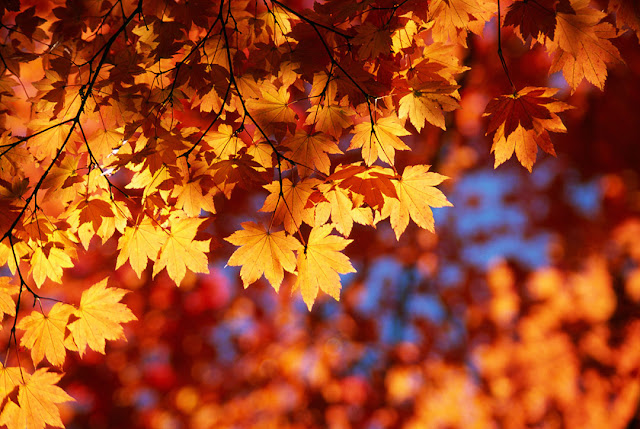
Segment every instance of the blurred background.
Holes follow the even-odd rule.
[[[482,112],[490,98],[510,91],[496,53],[495,25],[486,27],[486,39],[470,38],[470,54],[463,62],[472,69],[462,77],[462,109],[448,116],[447,132],[428,125],[419,136],[407,139],[413,152],[398,154],[399,166],[425,162],[451,178],[441,187],[455,207],[436,210],[436,235],[411,225],[398,242],[386,220],[373,229],[355,226],[355,241],[345,249],[358,272],[344,277],[340,303],[322,295],[309,313],[298,294],[291,295],[291,277],[276,294],[263,280],[244,291],[236,267],[223,266],[235,247],[221,241],[210,260],[210,275],[188,277],[178,289],[164,272],[152,280],[149,269],[140,281],[127,264],[112,274],[116,256],[115,240],[103,248],[96,241],[64,279],[64,288],[71,294],[110,274],[114,285],[134,291],[124,299],[140,320],[125,325],[128,342],[111,342],[106,357],[90,351],[81,361],[75,354],[68,356],[61,385],[78,402],[63,404],[63,417],[69,429],[100,428],[204,429],[209,428],[410,428],[640,428],[640,104],[640,54],[636,37],[628,33],[615,41],[627,63],[611,70],[604,93],[585,83],[572,95],[560,75],[545,76],[550,62],[544,50],[525,46],[506,28],[502,45],[516,86],[549,86],[561,88],[557,96],[577,108],[561,114],[569,133],[552,135],[558,158],[541,154],[531,175],[513,159],[495,170]],[[218,211],[215,234],[228,237],[264,199],[239,192]]]

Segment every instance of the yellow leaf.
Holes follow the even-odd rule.
[[[176,184],[174,187],[172,196],[177,197],[176,207],[183,210],[188,215],[194,217],[199,216],[202,209],[211,213],[216,213],[212,194],[205,194],[203,191],[199,180],[194,180],[180,185]]]
[[[590,6],[588,0],[572,0],[571,5],[575,13],[558,13],[554,41],[548,40],[547,45],[550,51],[557,50],[548,73],[552,73],[562,70],[565,78],[574,92],[584,78],[603,91],[607,75],[607,64],[623,63],[618,49],[608,40],[618,35],[614,26],[606,22],[601,22],[606,14]]]
[[[467,48],[466,40],[469,31],[480,35],[485,25],[497,11],[495,2],[487,0],[434,0],[429,3],[429,12],[434,24],[432,30],[432,36],[434,41],[443,43],[452,42],[457,43]]]
[[[411,149],[398,137],[410,135],[395,115],[378,119],[373,125],[368,121],[356,125],[353,138],[348,149],[362,148],[362,156],[366,164],[370,166],[378,159],[390,165],[394,165],[395,150],[407,150]]]
[[[184,218],[171,222],[170,229],[160,252],[160,259],[154,263],[153,277],[165,267],[169,275],[179,286],[185,275],[187,268],[196,273],[209,273],[208,266],[207,254],[209,250],[210,239],[205,241],[200,241],[194,240],[198,228],[205,219]]]
[[[298,130],[293,137],[285,140],[284,144],[293,152],[287,157],[298,164],[298,172],[303,177],[309,176],[315,169],[327,175],[330,173],[330,168],[331,164],[328,154],[341,154],[342,152],[338,147],[337,143],[330,140],[326,134],[320,133],[309,134],[303,130]]]
[[[60,414],[56,404],[73,401],[73,398],[66,393],[59,387],[55,385],[60,379],[62,375],[50,372],[45,368],[37,369],[32,375],[23,374],[25,382],[19,386],[18,400],[19,406],[22,411],[19,415],[21,421],[24,417],[24,425],[17,427],[32,429],[43,429],[46,424],[55,427],[64,427],[60,418]]]
[[[145,217],[139,224],[132,227],[126,227],[124,233],[120,238],[118,242],[118,248],[119,252],[116,265],[116,270],[128,260],[133,269],[140,278],[145,269],[149,260],[155,261],[164,241],[166,233],[162,230],[149,218]]]
[[[387,198],[382,214],[383,218],[389,213],[391,224],[398,240],[408,225],[409,217],[420,227],[434,232],[434,220],[431,207],[437,207],[452,206],[443,193],[435,187],[448,177],[432,172],[428,172],[430,166],[420,165],[406,167],[400,180],[394,181],[398,198]]]
[[[297,231],[303,220],[311,226],[313,222],[312,212],[305,208],[308,199],[314,188],[320,181],[316,179],[305,179],[294,183],[290,179],[286,178],[282,180],[282,184],[277,180],[269,184],[264,186],[270,193],[260,211],[267,212],[274,211],[273,222],[276,226],[283,223],[286,231],[291,234]]]
[[[319,104],[311,107],[307,110],[308,115],[305,121],[305,125],[313,125],[317,131],[321,131],[339,139],[345,129],[351,126],[352,122],[352,117],[356,112],[348,106],[348,100],[346,98],[339,104],[331,104],[323,105]]]
[[[291,123],[295,124],[296,114],[294,110],[289,105],[289,95],[287,87],[282,86],[278,89],[272,84],[268,82],[264,82],[261,86],[262,97],[258,99],[249,99],[246,103],[248,109],[253,117],[264,129],[268,133],[274,129],[274,123]]]
[[[358,194],[352,194],[346,189],[336,186],[325,184],[318,187],[328,202],[321,202],[320,204],[327,204],[330,208],[331,219],[335,226],[336,230],[344,236],[348,237],[353,227],[354,221],[360,223],[371,224],[372,218],[371,216],[367,220],[366,211],[363,213],[356,207],[353,199],[356,195],[361,198]],[[370,215],[370,209],[366,208]]]
[[[16,312],[16,303],[12,296],[12,295],[16,295],[19,291],[19,287],[15,285],[10,284],[11,278],[9,277],[0,277],[0,320],[1,322],[5,314],[9,314],[11,316],[15,316]],[[1,330],[1,324],[0,327]]]
[[[34,365],[38,365],[45,356],[53,366],[61,366],[64,362],[66,356],[66,352],[64,344],[64,336],[69,316],[73,313],[74,309],[69,305],[62,303],[56,303],[46,316],[39,310],[32,311],[30,315],[23,317],[17,325],[17,329],[26,330],[21,339],[20,344],[25,347],[31,349],[31,355]]]
[[[20,384],[22,379],[21,374],[22,369],[19,367],[5,367],[4,365],[0,365],[0,403],[2,403],[7,396]]]
[[[459,107],[458,103],[452,96],[457,90],[457,86],[453,85],[445,85],[438,83],[429,82],[418,86],[399,100],[399,109],[398,114],[400,119],[409,118],[412,124],[419,133],[425,124],[425,120],[441,129],[445,130],[445,123],[444,112],[452,111]]]
[[[128,291],[118,288],[106,287],[107,279],[105,279],[83,292],[80,305],[73,315],[79,318],[68,325],[81,357],[85,352],[87,346],[93,350],[105,354],[105,340],[116,340],[125,338],[121,324],[138,319],[125,304],[119,302]]]
[[[333,228],[330,224],[319,227],[315,227],[311,230],[307,244],[304,250],[299,250],[297,260],[298,277],[294,285],[293,290],[300,288],[303,299],[310,311],[320,289],[338,301],[341,287],[340,274],[355,272],[347,256],[340,252],[352,241],[336,235],[330,235]]]
[[[61,283],[63,268],[68,268],[73,266],[70,256],[62,249],[49,245],[42,247],[38,246],[34,251],[31,260],[31,271],[36,284],[39,288],[44,282],[48,278],[57,283]]]
[[[238,137],[236,131],[230,125],[224,124],[220,124],[217,131],[212,131],[204,135],[203,139],[207,147],[215,153],[217,159],[225,160],[236,156],[239,150],[246,146],[244,142]]]
[[[242,266],[240,274],[245,288],[260,278],[263,274],[277,292],[284,276],[284,270],[293,273],[297,264],[294,251],[300,247],[300,243],[294,237],[285,235],[284,231],[269,232],[264,227],[253,222],[245,222],[241,224],[243,229],[235,232],[225,240],[237,246],[242,246],[229,257],[228,265],[235,266]]]

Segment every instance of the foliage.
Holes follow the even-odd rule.
[[[7,353],[0,375],[1,423],[9,429],[60,427],[73,420],[72,404],[145,408],[144,389],[166,392],[169,403],[153,403],[134,424],[144,427],[282,427],[521,427],[543,423],[551,427],[621,427],[632,424],[640,392],[638,252],[635,240],[639,230],[636,190],[637,151],[624,147],[614,152],[602,138],[590,150],[607,154],[605,167],[583,163],[579,124],[597,105],[587,96],[628,100],[608,75],[621,72],[621,82],[636,93],[640,12],[633,2],[574,0],[469,1],[465,0],[326,2],[309,4],[300,1],[12,0],[0,5],[0,258],[0,303]],[[445,287],[445,266],[464,260],[465,244],[449,220],[438,226],[443,250],[436,246],[434,209],[452,206],[447,196],[469,175],[493,152],[495,168],[514,156],[534,176],[538,148],[561,159],[545,161],[559,178],[535,192],[549,194],[554,211],[571,219],[538,226],[560,232],[552,265],[532,272],[516,260],[495,261],[485,273],[469,267]],[[614,208],[600,225],[573,214],[553,190],[571,186],[563,170],[601,177]],[[368,313],[362,300],[382,255],[392,257],[408,277],[376,303],[378,312]],[[237,268],[246,294],[232,298],[217,262]],[[424,287],[442,315],[430,318],[410,310],[411,301],[424,295]],[[119,387],[83,376],[84,367],[103,365],[118,376]],[[393,342],[381,339],[385,312],[401,328]],[[103,411],[85,424],[132,426]],[[623,120],[638,109],[627,103],[607,123]],[[281,288],[303,298],[309,313],[302,313]],[[225,348],[235,351],[226,366],[232,378],[221,372]],[[452,220],[468,202],[455,203],[445,215]],[[533,183],[522,171],[510,170],[513,181]],[[550,133],[567,133],[559,150]],[[491,150],[476,134],[494,135]],[[138,360],[146,367],[144,377],[129,363]],[[171,355],[173,366],[147,351]],[[235,343],[220,346],[226,328]],[[589,253],[575,250],[581,243],[592,243]],[[280,294],[265,293],[262,278]],[[336,306],[322,295],[342,301]]]

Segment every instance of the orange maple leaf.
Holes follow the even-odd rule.
[[[330,216],[333,223],[337,231],[347,238],[350,235],[354,222],[366,225],[373,225],[373,217],[370,207],[360,207],[364,201],[363,195],[353,193],[348,190],[341,187],[330,184],[322,184],[317,187],[325,201],[320,201],[316,206],[315,226],[319,226],[325,223]]]
[[[295,129],[296,112],[289,106],[289,99],[288,88],[284,86],[277,88],[272,84],[268,82],[263,82],[260,88],[262,93],[262,97],[258,99],[249,99],[246,103],[248,109],[253,117],[264,130],[267,134],[274,133],[281,138],[284,136],[286,130],[292,133]]]
[[[318,133],[310,134],[301,130],[297,130],[294,136],[284,140],[283,144],[289,148],[292,152],[288,157],[293,161],[297,163],[299,174],[303,177],[309,176],[316,170],[328,175],[330,172],[331,163],[328,154],[340,154],[342,153],[337,144],[333,141],[324,133]]]
[[[297,263],[298,277],[293,287],[293,291],[300,289],[304,300],[310,311],[320,289],[338,301],[341,287],[341,282],[339,274],[345,274],[355,271],[347,256],[340,252],[353,240],[330,234],[333,229],[332,225],[324,225],[319,227],[314,227],[311,231],[306,246],[298,251]]]
[[[241,224],[243,229],[235,232],[225,240],[237,246],[242,246],[231,255],[227,264],[233,266],[241,266],[240,275],[245,288],[259,279],[263,274],[277,292],[284,276],[284,270],[293,273],[296,267],[296,260],[294,251],[301,246],[297,239],[281,231],[273,232],[267,231],[264,227],[253,222],[245,222]]]
[[[31,257],[31,271],[35,282],[38,287],[42,286],[47,277],[57,283],[61,283],[63,268],[69,268],[74,266],[70,256],[65,252],[64,248],[55,247],[53,243],[49,242],[44,246],[37,246],[34,251]]]
[[[204,241],[194,240],[199,227],[205,220],[196,218],[184,218],[182,219],[173,219],[170,224],[168,234],[165,234],[165,241],[161,249],[159,259],[154,263],[153,276],[154,276],[166,267],[169,277],[179,285],[182,281],[186,273],[187,268],[196,273],[209,273],[207,254],[209,251],[210,239]]]
[[[68,327],[72,334],[74,342],[81,357],[85,352],[87,347],[100,353],[105,354],[105,340],[125,339],[121,324],[138,319],[125,304],[119,302],[128,291],[123,289],[107,287],[107,279],[104,279],[83,292],[80,305],[73,313],[78,319],[70,323]]]
[[[311,210],[306,208],[307,201],[315,186],[321,182],[317,179],[309,178],[296,182],[292,182],[289,178],[284,178],[281,183],[277,180],[263,187],[271,193],[267,197],[263,206],[259,211],[268,212],[273,211],[273,224],[276,225],[283,223],[286,231],[290,234],[295,233],[304,220],[307,224],[312,225],[313,223]]]
[[[21,330],[25,330],[20,343],[23,346],[31,349],[31,356],[35,365],[38,365],[45,356],[53,366],[60,366],[64,363],[66,355],[66,350],[64,344],[65,331],[69,317],[74,311],[72,306],[62,303],[56,303],[46,315],[39,310],[35,310],[29,315],[22,318],[16,327]]]
[[[61,379],[62,374],[53,373],[44,368],[36,370],[33,374],[29,374],[23,369],[16,369],[19,373],[17,404],[10,399],[5,406],[0,417],[0,425],[6,425],[8,429],[44,429],[46,425],[62,428],[64,427],[57,404],[75,400],[55,384]],[[12,378],[16,376],[14,371]]]
[[[355,126],[354,131],[354,135],[347,150],[358,148],[362,148],[362,156],[366,164],[370,166],[378,159],[390,165],[394,165],[395,154],[395,150],[411,150],[399,137],[411,135],[404,127],[396,115],[392,114],[391,116],[377,119],[373,124],[369,121],[363,122]]]
[[[443,193],[435,187],[448,178],[440,174],[428,171],[430,167],[425,165],[407,166],[403,172],[402,177],[394,181],[398,198],[387,198],[382,213],[383,218],[390,214],[391,225],[398,240],[406,228],[410,218],[420,227],[434,232],[434,220],[431,207],[439,207],[452,206]]]
[[[128,260],[134,271],[140,278],[142,273],[145,269],[149,260],[155,261],[165,239],[165,234],[149,217],[144,217],[138,224],[132,227],[126,227],[124,232],[118,242],[118,248],[119,252],[116,264],[116,270]]]
[[[400,119],[409,118],[412,125],[413,125],[419,133],[425,124],[425,120],[441,129],[445,130],[445,123],[444,112],[450,112],[460,107],[454,95],[457,90],[458,86],[454,85],[447,85],[440,82],[425,82],[418,84],[406,95],[399,100],[399,109],[398,114]]]
[[[9,277],[0,277],[0,323],[5,314],[9,314],[11,316],[15,316],[16,312],[16,303],[12,296],[18,294],[19,290],[18,286],[10,284],[11,278]]]
[[[339,105],[330,103],[311,106],[307,111],[308,115],[305,121],[305,125],[313,125],[317,131],[321,131],[339,139],[345,129],[350,127],[352,123],[352,117],[356,112],[349,106],[347,97],[345,96]]]
[[[504,95],[490,101],[486,108],[484,116],[489,116],[490,120],[487,133],[495,132],[491,151],[495,153],[495,167],[501,164],[512,156],[515,151],[519,161],[526,168],[531,171],[536,158],[538,145],[546,152],[555,156],[555,152],[547,131],[558,132],[567,132],[557,113],[573,107],[552,97],[558,89],[546,88],[527,87],[514,94]]]
[[[554,40],[547,39],[546,45],[550,52],[555,52],[549,74],[562,70],[564,78],[574,91],[584,78],[603,91],[607,75],[607,65],[624,63],[618,50],[609,39],[619,36],[614,26],[607,22],[600,22],[605,18],[606,14],[589,6],[589,0],[571,0],[571,6],[575,13],[558,13]]]

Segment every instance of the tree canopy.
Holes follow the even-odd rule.
[[[626,0],[331,0],[319,2],[296,0],[9,0],[0,4],[0,305],[5,356],[0,371],[0,425],[12,429],[58,427],[220,428],[225,427],[331,428],[550,427],[632,427],[640,422],[640,187],[637,119],[640,115],[640,5]]]

